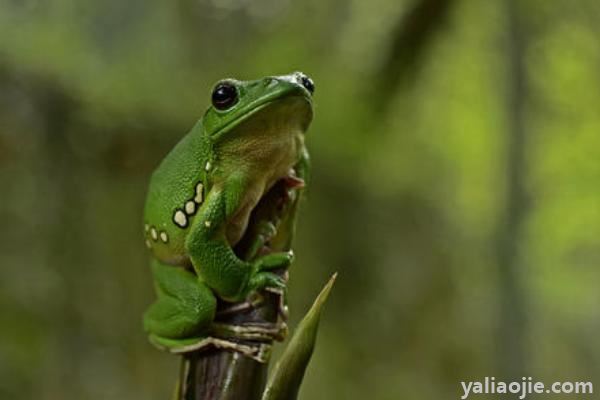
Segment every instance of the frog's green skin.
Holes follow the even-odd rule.
[[[204,115],[167,156],[152,175],[144,213],[146,243],[152,254],[152,266],[158,298],[144,315],[144,324],[153,341],[163,347],[172,348],[188,345],[198,339],[209,336],[211,324],[215,317],[217,298],[231,302],[243,301],[251,293],[266,288],[285,288],[285,281],[272,270],[288,267],[292,260],[292,252],[274,252],[264,255],[257,255],[262,243],[251,243],[244,259],[238,258],[233,248],[244,238],[252,211],[270,189],[290,176],[305,177],[308,171],[308,157],[304,143],[304,134],[312,119],[311,93],[303,84],[307,78],[301,72],[288,75],[248,81],[225,80],[237,90],[237,102],[225,111],[211,106]],[[274,217],[272,212],[260,212],[266,215],[252,227],[255,231],[281,222],[280,230],[292,230],[298,194],[289,189],[293,196],[288,214]],[[289,241],[290,233],[273,232],[273,241],[282,236]],[[272,248],[285,249],[290,247],[280,245]]]

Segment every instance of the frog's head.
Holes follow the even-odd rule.
[[[221,80],[215,86],[212,92],[211,100],[212,104],[203,117],[205,132],[215,142],[222,140],[226,137],[247,132],[237,128],[249,119],[275,120],[280,116],[287,118],[290,124],[297,124],[302,131],[306,130],[312,118],[312,95],[314,91],[314,83],[309,77],[299,71],[288,75],[274,76],[252,81],[240,81],[232,79]]]
[[[203,118],[204,133],[213,144],[221,171],[226,174],[236,171],[242,168],[252,173],[257,178],[263,178],[268,186],[289,172],[292,167],[300,160],[304,150],[304,135],[313,117],[312,96],[314,89],[313,81],[303,73],[297,72],[288,75],[267,77],[259,80],[251,81],[223,80],[217,83],[212,93],[212,106],[208,109]]]

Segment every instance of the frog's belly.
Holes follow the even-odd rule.
[[[230,246],[233,247],[238,243],[244,234],[247,228],[248,223],[250,214],[256,202],[249,202],[240,209],[228,223],[226,229],[226,238]]]

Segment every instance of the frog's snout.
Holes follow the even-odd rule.
[[[299,83],[310,92],[311,95],[314,94],[315,88],[314,81],[309,77],[305,74],[301,72],[297,72],[293,75],[295,75],[298,82]]]
[[[315,90],[314,81],[307,75],[301,72],[295,72],[288,75],[268,77],[263,80],[264,87],[273,87],[281,83],[285,82],[294,84],[296,86],[301,86],[312,96]]]

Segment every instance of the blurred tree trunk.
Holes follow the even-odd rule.
[[[455,0],[417,0],[409,11],[403,14],[398,20],[391,33],[392,39],[388,53],[376,74],[376,81],[374,87],[376,94],[370,98],[375,101],[375,109],[384,110],[389,98],[393,96],[396,88],[400,85],[410,83],[415,76],[423,59],[423,55],[447,20]]]
[[[506,2],[507,22],[507,58],[508,63],[507,90],[507,142],[505,163],[506,167],[506,190],[505,207],[500,216],[497,244],[497,261],[499,269],[499,288],[500,304],[498,338],[498,356],[500,371],[504,376],[514,378],[521,377],[525,369],[525,362],[523,341],[526,333],[526,324],[525,295],[522,285],[523,266],[519,252],[522,227],[526,217],[528,205],[525,181],[527,174],[526,148],[527,144],[524,122],[525,117],[526,75],[524,62],[525,42],[522,22],[519,14],[517,0],[510,0]]]

